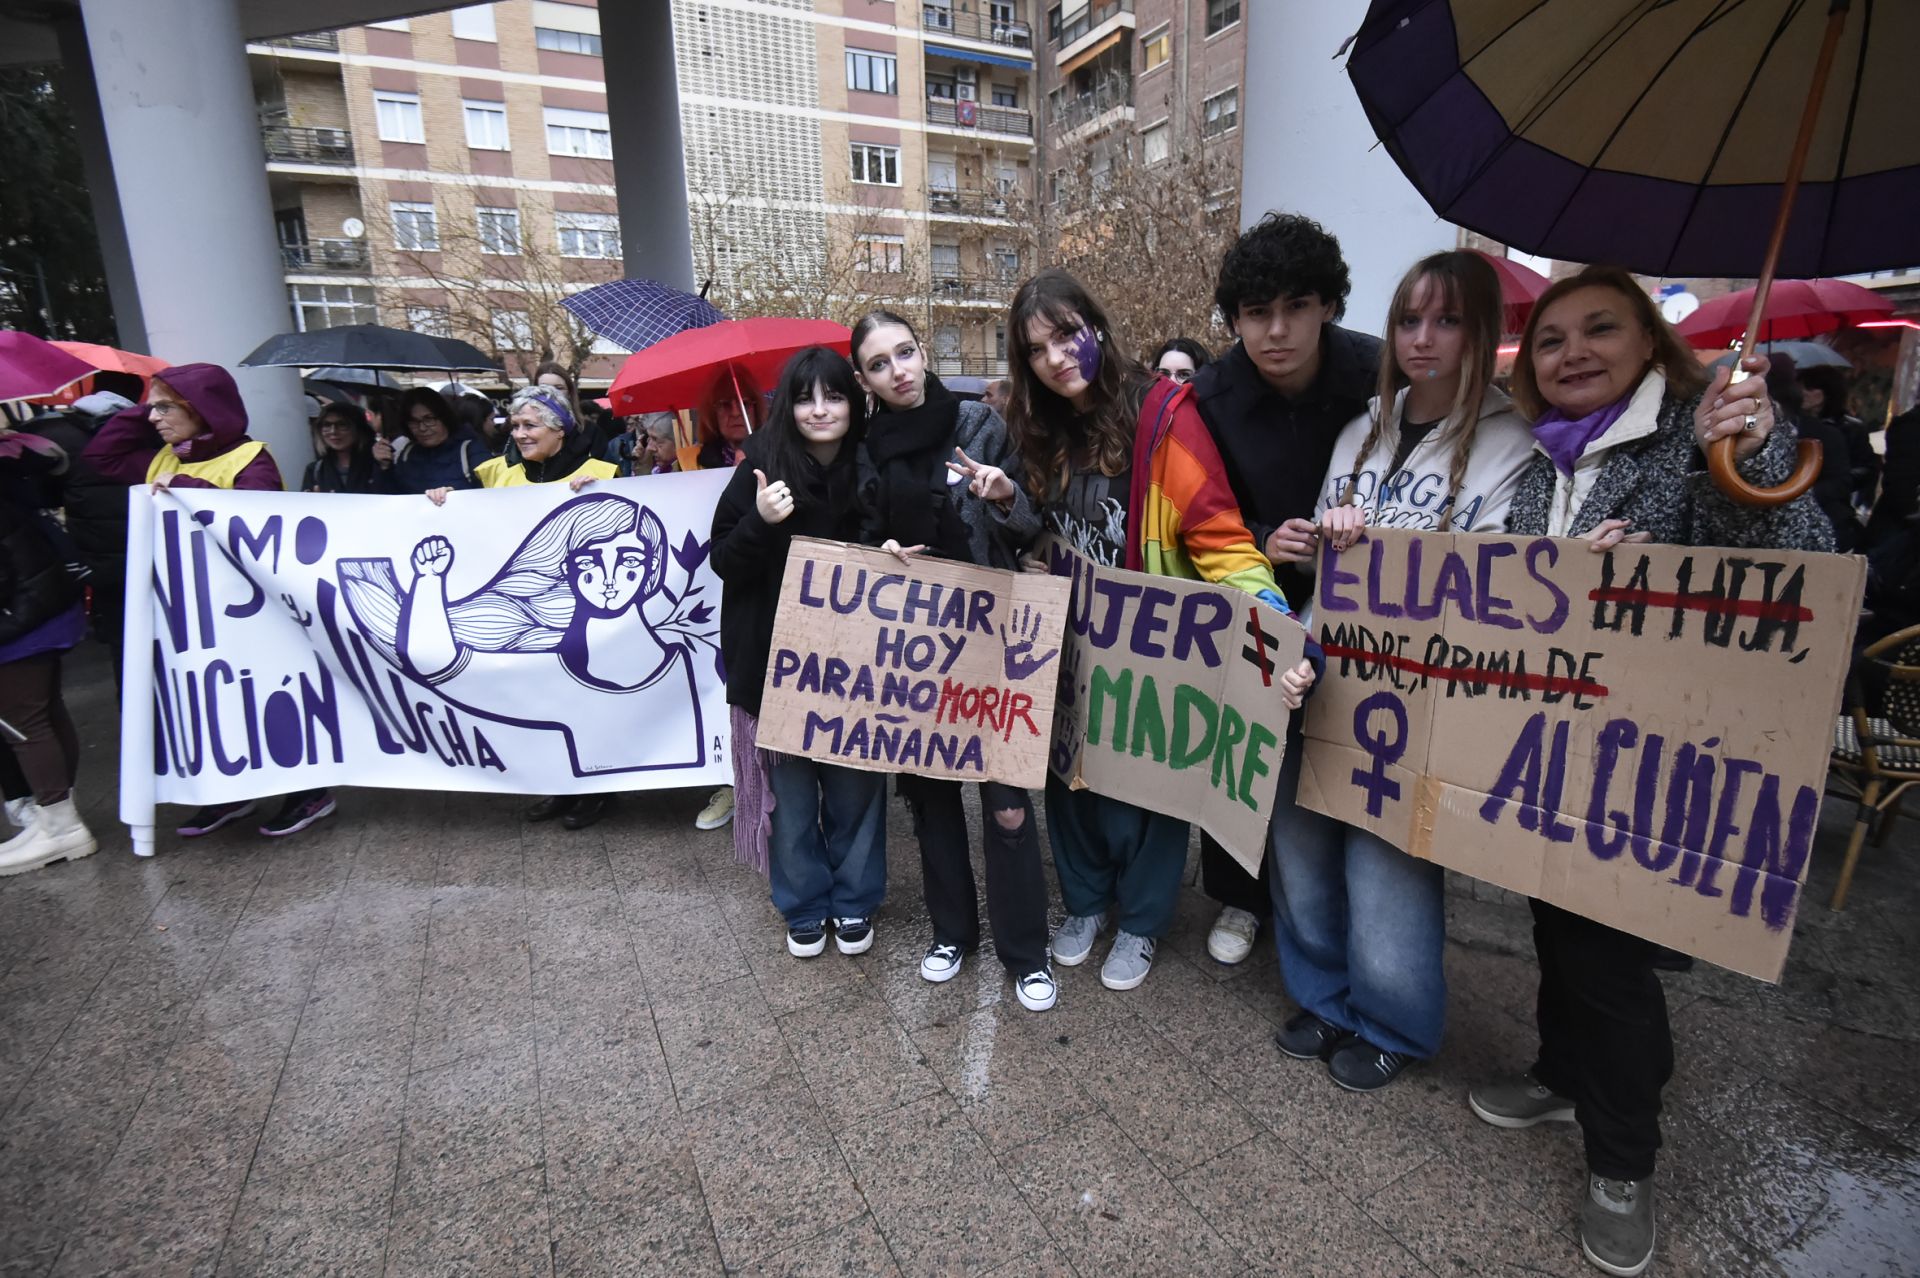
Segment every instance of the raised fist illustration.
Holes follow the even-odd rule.
[[[440,577],[445,575],[453,563],[454,553],[450,542],[446,537],[436,535],[425,538],[417,544],[412,553],[412,563],[416,573],[422,576]]]

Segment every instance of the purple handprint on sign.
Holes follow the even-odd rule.
[[[1011,633],[1007,624],[1002,624],[1000,631],[1004,646],[1003,661],[1006,678],[1010,681],[1022,681],[1042,668],[1058,654],[1058,648],[1051,649],[1037,657],[1031,655],[1042,631],[1044,616],[1030,605],[1024,605],[1018,612],[1010,615]]]

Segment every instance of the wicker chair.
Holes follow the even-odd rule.
[[[1877,821],[1876,847],[1884,844],[1908,789],[1920,784],[1920,625],[1896,632],[1867,647],[1856,660],[1847,709],[1837,719],[1830,767],[1835,781],[1858,801],[1858,814],[1830,907],[1837,912],[1843,908],[1868,831]]]

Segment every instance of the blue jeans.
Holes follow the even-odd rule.
[[[790,926],[817,923],[830,918],[869,918],[884,899],[886,883],[885,836],[886,774],[856,770],[781,754],[768,770],[768,783],[774,799],[769,842],[771,900]]]
[[[1292,738],[1279,779],[1278,803],[1270,829],[1271,885],[1279,966],[1288,992],[1306,1011],[1381,1048],[1430,1059],[1440,1048],[1446,1009],[1444,875],[1439,865],[1407,855],[1370,832],[1305,809],[1295,803],[1304,745]]]

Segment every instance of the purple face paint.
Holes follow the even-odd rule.
[[[1090,384],[1096,381],[1102,364],[1102,349],[1098,336],[1090,326],[1083,326],[1072,341],[1072,349],[1081,377]]]

